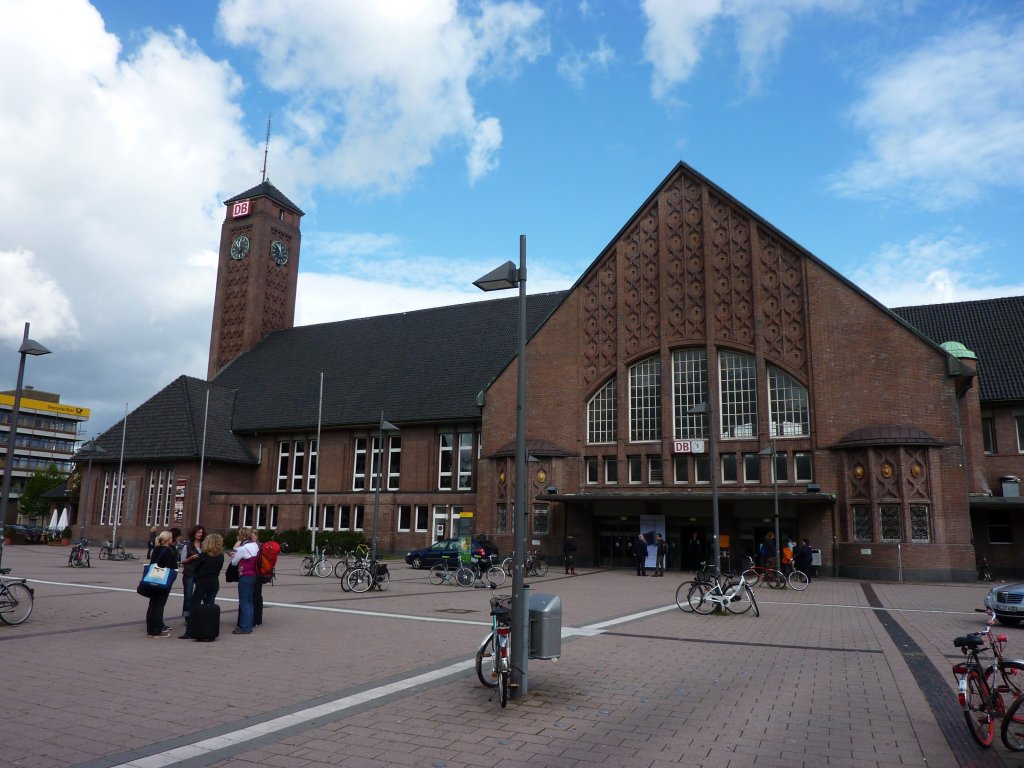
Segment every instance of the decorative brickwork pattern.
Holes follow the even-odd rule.
[[[930,498],[927,468],[928,464],[926,450],[918,447],[904,450],[904,464],[905,468],[904,479],[906,489],[905,494],[906,499],[925,500]]]
[[[808,379],[806,338],[805,287],[800,257],[791,250],[783,247],[779,240],[771,235],[763,228],[758,228],[760,269],[760,303],[763,325],[763,333],[768,353],[791,370],[803,374],[804,381]]]
[[[663,331],[671,343],[678,341],[703,340],[706,333],[704,301],[705,297],[702,198],[702,186],[692,178],[680,173],[663,194],[663,208],[664,244],[667,255],[665,268],[667,309]]]
[[[624,288],[623,294],[624,346],[627,356],[632,357],[643,350],[656,348],[659,342],[660,320],[658,214],[657,205],[653,205],[639,217],[639,221],[628,233],[624,239],[622,247],[623,262],[622,269]]]
[[[264,287],[264,308],[262,320],[261,337],[271,331],[290,327],[285,315],[290,289],[290,264],[280,266],[269,262]],[[273,227],[271,231],[271,241],[279,240],[285,243],[291,252],[291,239],[289,235]],[[269,251],[265,254],[260,254],[261,258],[270,259]]]
[[[750,221],[722,199],[712,195],[709,199],[709,221],[707,225],[709,232],[711,281],[708,287],[715,338],[721,343],[736,345],[749,350],[754,346],[754,314],[750,230]]]
[[[251,266],[254,255],[251,253],[241,260],[226,259],[221,268],[226,271],[223,311],[217,364],[218,370],[226,365],[244,350],[245,322]],[[251,237],[251,228],[246,228],[231,233],[228,243],[237,235],[244,234]]]
[[[617,338],[616,303],[616,262],[614,248],[610,250],[581,286],[583,322],[582,321],[584,382],[591,386],[601,381],[615,369]]]
[[[878,450],[876,460],[873,465],[875,484],[875,498],[880,500],[901,499],[899,452],[899,448],[887,448]]]

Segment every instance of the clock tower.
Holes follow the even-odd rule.
[[[251,349],[270,331],[293,327],[300,246],[300,222],[303,212],[266,179],[260,184],[226,201],[226,213],[221,235],[208,371],[208,378],[212,378],[238,355]]]

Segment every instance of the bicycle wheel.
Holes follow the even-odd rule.
[[[340,579],[344,576],[345,571],[350,567],[347,558],[344,558],[335,563],[333,570],[334,576]]]
[[[127,559],[126,550],[121,546],[116,546],[113,550],[112,554],[115,559],[122,560]]]
[[[455,571],[455,579],[457,584],[462,587],[468,587],[472,586],[474,579],[474,573],[469,567],[461,566]]]
[[[300,574],[303,576],[307,576],[311,575],[314,565],[314,561],[312,557],[307,556],[303,558],[300,567]]]
[[[512,575],[513,566],[513,562],[512,557],[507,557],[502,561],[501,568],[508,576]]]
[[[786,578],[780,571],[770,569],[765,571],[761,582],[770,588],[777,589],[784,589],[787,583]]]
[[[91,560],[89,550],[84,550],[78,560],[78,567],[91,567]]]
[[[493,640],[493,633],[489,633],[484,639],[477,651],[475,659],[475,667],[478,678],[483,686],[488,688],[492,688],[496,687],[497,683],[491,676],[491,672],[493,652],[492,648]],[[484,668],[485,658],[487,662],[487,668],[486,673]]]
[[[487,570],[486,575],[488,582],[497,586],[502,586],[506,580],[506,575],[504,570],[496,566],[493,566]]]
[[[506,708],[508,699],[509,685],[509,680],[510,674],[506,671],[499,671],[497,681],[499,703],[502,708]]]
[[[0,595],[0,620],[9,625],[18,625],[27,620],[33,610],[34,596],[32,590],[20,582],[4,583],[3,591]]]
[[[694,608],[689,601],[689,594],[695,583],[694,581],[687,581],[681,583],[677,589],[675,595],[676,604],[679,609],[685,612],[694,612]]]
[[[343,592],[351,592],[351,587],[349,583],[348,577],[352,569],[345,569],[339,579],[341,587]]]
[[[750,586],[753,587],[757,586],[761,580],[761,574],[755,568],[749,568],[741,574],[741,578]]]
[[[809,581],[807,576],[803,571],[795,570],[789,574],[788,581],[788,585],[796,591],[802,591],[807,588]]]
[[[1005,746],[1012,751],[1024,751],[1024,712],[1020,708],[1024,697],[1018,696],[1006,711],[1001,724],[1001,738]]]
[[[332,563],[328,560],[324,559],[316,562],[314,569],[316,575],[321,578],[325,578],[332,574],[333,570]]]
[[[713,588],[704,582],[694,581],[686,599],[695,612],[704,615],[708,615],[715,611],[716,605],[709,596]]]
[[[105,546],[100,548],[99,555],[99,560],[107,560],[109,557],[110,551],[108,547]]]
[[[749,600],[755,616],[759,617],[760,614],[758,605],[753,591],[746,587],[747,597]]]
[[[999,690],[1008,694],[1014,698],[1019,698],[1024,691],[1024,660],[1016,659],[1007,659],[999,663],[1001,673],[998,682],[994,682],[986,670],[986,681],[991,686],[998,686]],[[1024,711],[1020,714],[1024,719]],[[991,675],[995,675],[994,668]]]
[[[432,567],[428,574],[428,580],[435,585],[441,585],[448,579],[447,570],[442,563]]]
[[[539,558],[534,561],[534,567],[533,569],[536,575],[543,578],[548,572],[549,567],[545,558]]]
[[[728,612],[735,614],[743,614],[749,611],[752,606],[751,598],[752,592],[746,582],[741,580],[735,584],[730,584],[726,589],[725,593],[729,598],[725,605]]]
[[[378,591],[387,591],[390,585],[390,576],[389,572],[384,572],[378,576],[376,583],[376,587]]]
[[[966,703],[964,711],[964,716],[969,730],[973,738],[981,747],[986,748],[992,745],[994,734],[994,718],[984,708],[990,694],[990,689],[979,670],[970,669],[966,677]]]
[[[369,590],[373,582],[372,576],[366,568],[358,568],[350,571],[347,578],[351,589],[357,593],[363,593]]]

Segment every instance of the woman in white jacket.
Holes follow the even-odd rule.
[[[253,595],[257,577],[257,570],[256,565],[259,552],[259,546],[251,540],[251,529],[247,527],[239,528],[235,548],[232,552],[231,565],[238,565],[239,573],[238,589],[239,609],[239,626],[233,630],[233,634],[251,634],[253,627]]]

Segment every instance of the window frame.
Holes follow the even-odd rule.
[[[609,444],[615,443],[617,439],[617,379],[613,376],[591,397],[587,404],[587,443],[592,445]]]
[[[632,364],[628,369],[629,383],[629,443],[649,443],[661,440],[661,356],[653,355]]]

